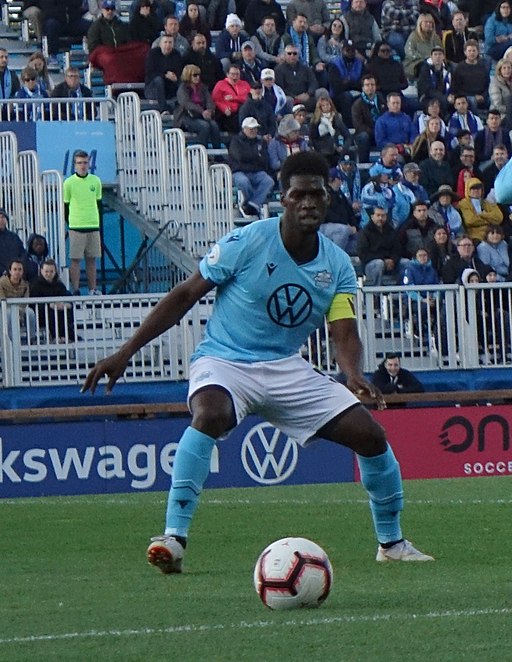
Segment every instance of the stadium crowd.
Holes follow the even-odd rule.
[[[483,281],[492,269],[501,281],[511,280],[510,262],[512,239],[511,207],[495,203],[494,180],[512,154],[512,17],[510,0],[483,3],[418,0],[342,1],[339,14],[333,20],[325,0],[291,0],[284,6],[274,0],[171,2],[164,0],[133,0],[128,23],[119,18],[120,1],[30,0],[24,3],[25,15],[32,21],[37,37],[48,36],[50,58],[55,57],[59,36],[83,35],[88,44],[90,62],[104,70],[106,81],[144,80],[146,98],[153,100],[164,121],[173,122],[218,155],[227,144],[227,160],[233,171],[240,213],[249,220],[262,216],[280,189],[280,168],[287,155],[311,149],[322,153],[330,163],[331,203],[323,231],[350,254],[368,285],[443,282],[460,282],[464,268],[475,268]],[[64,82],[54,87],[44,55],[35,52],[20,78],[8,66],[8,52],[0,49],[0,95],[4,98],[84,97],[91,95],[74,68],[66,69]],[[419,248],[427,250],[428,276],[415,257]]]

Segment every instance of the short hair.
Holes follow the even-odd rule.
[[[73,153],[73,163],[75,163],[76,159],[79,158],[85,158],[89,159],[89,155],[86,151],[77,149]]]
[[[465,94],[460,93],[454,95],[454,105],[456,101],[461,98],[465,99],[467,103],[467,95]]]
[[[468,39],[465,44],[464,46],[464,50],[465,52],[468,46],[472,46],[476,47],[479,52],[480,49],[479,44],[477,40],[473,39]]]
[[[20,76],[22,80],[23,81],[27,79],[35,79],[37,80],[38,75],[36,70],[32,67],[30,66],[26,66],[28,67],[23,68]]]
[[[292,176],[312,175],[322,177],[323,181],[327,185],[329,181],[329,165],[325,157],[319,153],[311,151],[299,152],[290,156],[285,160],[280,173],[283,191],[289,188]]]
[[[389,92],[386,96],[386,101],[387,101],[394,97],[399,97],[400,99],[402,98],[400,93],[395,91],[393,92]]]
[[[507,147],[503,144],[498,144],[493,146],[493,152],[496,150],[500,150],[504,151],[508,153]]]
[[[412,204],[411,207],[412,211],[413,211],[419,207],[426,207],[428,210],[429,206],[429,202],[416,199]]]
[[[364,81],[369,80],[373,80],[376,82],[377,80],[375,75],[370,73],[367,73],[361,77],[361,83],[364,83]]]
[[[499,116],[501,119],[501,115],[500,111],[495,108],[491,108],[488,112],[488,116],[490,115]]]
[[[47,258],[42,262],[41,267],[41,268],[44,266],[53,266],[58,272],[58,266],[56,262],[53,258]]]

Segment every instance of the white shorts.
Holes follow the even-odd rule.
[[[303,446],[315,440],[316,432],[337,415],[360,402],[355,395],[343,385],[332,378],[319,372],[298,355],[279,360],[249,363],[232,362],[212,357],[201,357],[192,363],[190,371],[188,405],[195,392],[209,385],[217,385],[227,390],[233,399],[237,423],[241,422],[248,414],[257,414]]]

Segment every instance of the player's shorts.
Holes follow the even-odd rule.
[[[79,232],[69,229],[69,251],[70,259],[80,260],[85,257],[90,258],[97,258],[101,257],[101,248],[100,235],[99,231],[85,232]]]
[[[319,372],[297,354],[287,358],[271,361],[248,363],[233,362],[212,357],[201,357],[192,363],[190,373],[188,399],[189,407],[193,394],[206,386],[217,385],[225,389],[231,395],[234,405],[237,425],[249,414],[257,414],[303,446],[314,441],[317,431],[339,414],[360,403],[355,395],[347,388],[332,378]]]

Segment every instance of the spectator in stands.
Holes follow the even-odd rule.
[[[42,12],[43,32],[47,38],[49,58],[51,63],[56,63],[56,56],[59,51],[59,39],[62,37],[85,37],[92,23],[84,18],[85,13],[82,0],[40,0],[40,7]]]
[[[374,76],[377,83],[377,90],[385,97],[392,92],[396,93],[407,88],[409,84],[402,63],[392,58],[391,46],[386,42],[382,41],[375,44],[372,54],[367,64],[367,71]]]
[[[431,51],[430,57],[419,68],[417,88],[419,101],[426,101],[435,99],[443,110],[444,115],[448,109],[448,104],[453,104],[454,98],[451,92],[451,85],[452,73],[451,66],[445,62],[445,58],[444,51],[441,46],[434,46]]]
[[[404,66],[407,77],[412,80],[417,78],[421,67],[431,55],[434,48],[442,48],[441,41],[435,31],[435,25],[433,17],[429,14],[419,14],[415,29],[409,36],[406,41],[404,51],[405,53]]]
[[[475,164],[475,151],[473,146],[468,146],[461,148],[460,153],[459,162],[453,165],[452,169],[455,179],[455,188],[457,193],[461,199],[465,196],[466,188],[465,184],[468,179],[473,178],[482,179],[482,174],[479,169]]]
[[[489,87],[490,105],[499,111],[506,127],[510,128],[512,121],[512,62],[502,59],[496,64],[495,75],[491,77]]]
[[[23,18],[28,21],[35,34],[38,44],[41,44],[43,36],[43,20],[42,11],[40,5],[40,0],[24,0],[22,7],[23,11]]]
[[[371,46],[376,42],[381,40],[381,34],[376,20],[368,10],[366,0],[351,0],[349,11],[344,12],[341,19],[345,28],[345,39],[349,40],[353,42],[360,56],[365,58],[370,55]]]
[[[457,64],[465,59],[464,47],[468,40],[478,40],[478,36],[476,32],[468,29],[468,21],[463,11],[455,11],[452,15],[452,23],[453,29],[446,31],[443,37],[443,43],[445,50],[447,61],[452,63]]]
[[[479,43],[474,40],[468,40],[465,45],[464,51],[465,55],[465,60],[457,65],[452,78],[452,91],[455,96],[466,95],[474,113],[479,109],[483,109],[488,108],[489,100],[488,92],[489,86],[489,72],[487,64],[480,57]]]
[[[424,202],[429,202],[429,196],[424,186],[420,182],[421,169],[417,163],[412,162],[404,165],[403,168],[403,177],[400,183],[409,190],[413,197],[412,202],[416,200]]]
[[[446,149],[443,141],[435,141],[430,146],[430,153],[429,158],[423,161],[419,164],[421,172],[420,178],[420,182],[425,188],[430,198],[438,189],[441,185],[446,184],[453,186],[454,182],[453,174],[449,164],[445,159]]]
[[[144,93],[146,98],[156,100],[158,109],[164,118],[169,117],[176,104],[176,97],[180,78],[183,68],[183,62],[180,54],[174,50],[174,42],[172,37],[164,35],[160,39],[160,46],[150,50],[146,59],[146,72]]]
[[[440,118],[436,117],[432,117],[427,120],[425,129],[415,139],[411,148],[411,156],[413,161],[419,163],[429,157],[431,144],[436,141],[441,141],[447,146],[442,134],[442,127]]]
[[[164,29],[160,36],[164,36],[164,35],[173,37],[174,41],[174,50],[178,52],[183,57],[186,55],[189,49],[189,42],[179,31],[179,22],[175,15],[166,15],[164,21]],[[159,46],[159,38],[157,37],[153,43],[152,48]]]
[[[412,334],[417,335],[424,344],[428,342],[430,346],[431,339],[436,337],[436,311],[437,301],[440,295],[439,291],[423,290],[415,290],[413,286],[438,285],[440,281],[438,273],[432,264],[428,250],[424,245],[420,245],[416,250],[413,257],[407,265],[404,272],[403,285],[407,286],[405,306],[409,324],[412,324]],[[445,332],[445,324],[441,323],[444,338],[442,344],[446,347]]]
[[[334,18],[326,32],[319,39],[317,44],[318,54],[322,62],[328,65],[342,54],[342,48],[345,38],[344,29],[344,25],[340,18]]]
[[[357,256],[357,243],[358,221],[350,203],[341,190],[341,181],[339,168],[331,168],[329,172],[329,182],[328,186],[330,195],[330,200],[324,221],[320,226],[319,231],[326,235],[333,242],[352,256]]]
[[[361,196],[361,179],[360,172],[355,161],[346,155],[338,162],[338,169],[341,183],[340,187],[340,191],[349,202],[355,214],[359,219],[362,207]]]
[[[394,143],[388,143],[382,147],[378,161],[371,166],[369,171],[370,177],[381,173],[380,165],[389,171],[390,177],[394,182],[402,180],[403,174],[399,160],[399,151],[397,147]]]
[[[183,60],[183,65],[191,64],[197,66],[201,71],[201,80],[211,92],[216,84],[224,78],[224,74],[221,63],[213,54],[208,47],[206,37],[201,34],[196,34],[193,39],[189,50],[186,54]]]
[[[429,243],[427,247],[432,265],[435,269],[440,280],[442,276],[444,266],[453,254],[452,244],[445,226],[438,226],[435,231],[432,239]]]
[[[489,164],[495,146],[499,145],[503,145],[507,151],[509,158],[512,154],[512,148],[508,131],[504,130],[501,125],[501,116],[499,111],[495,109],[490,109],[486,121],[486,126],[476,134],[474,142],[476,161],[482,169]]]
[[[310,135],[311,143],[314,149],[325,156],[331,167],[336,167],[340,158],[349,153],[352,144],[352,140],[349,132],[343,121],[341,114],[337,112],[335,105],[330,97],[322,95],[318,99],[310,125]]]
[[[151,12],[155,14],[159,21],[160,25],[163,25],[166,16],[171,15],[175,15],[176,11],[176,3],[171,0],[151,0]],[[129,10],[129,19],[131,20],[138,10],[142,0],[132,0]]]
[[[249,96],[250,90],[250,84],[240,78],[240,68],[236,65],[231,65],[228,70],[226,78],[218,82],[215,86],[212,92],[212,98],[216,106],[216,118],[221,129],[232,134],[238,133],[240,125],[239,120],[239,109]]]
[[[386,211],[391,226],[391,219],[392,211],[395,207],[396,201],[393,188],[396,182],[391,171],[380,164],[375,164],[369,180],[363,187],[361,191],[361,228],[370,223],[370,214],[372,209],[378,207]]]
[[[483,28],[486,20],[495,9],[496,5],[496,0],[459,0],[459,8],[468,13],[468,24],[473,27],[476,32],[480,34],[483,32]]]
[[[40,269],[42,264],[49,254],[49,250],[47,240],[42,234],[32,233],[29,237],[27,243],[27,248],[24,259],[24,270],[25,278],[30,286],[39,277]]]
[[[432,205],[429,211],[429,216],[436,224],[441,225],[446,229],[447,235],[450,241],[454,241],[460,237],[464,231],[461,215],[454,205],[459,202],[460,197],[448,184],[442,184],[438,189],[431,197]]]
[[[259,125],[258,133],[268,144],[275,134],[277,126],[275,114],[269,105],[263,99],[263,88],[262,83],[258,80],[251,84],[250,93],[246,101],[242,105],[239,110],[239,121],[241,125],[246,117],[254,117],[257,121]]]
[[[29,296],[29,285],[24,276],[24,269],[22,261],[18,259],[12,259],[8,264],[6,273],[0,277],[0,299],[19,298],[24,298]],[[34,311],[28,306],[24,305],[18,307],[19,319],[19,325],[26,330],[28,336],[32,342],[36,338],[35,317]],[[7,325],[9,338],[12,342],[14,335],[15,321],[13,315],[13,309],[9,308],[7,312]]]
[[[261,73],[265,66],[262,60],[256,56],[255,47],[252,41],[247,41],[242,44],[242,58],[240,62],[241,78],[247,81],[250,85],[256,83],[260,84],[261,78]]]
[[[37,82],[40,92],[45,91],[50,95],[54,87],[54,82],[48,71],[47,61],[42,52],[36,51],[28,58],[27,66],[31,67],[37,72]]]
[[[462,149],[466,147],[473,147],[473,138],[471,132],[466,129],[459,129],[456,134],[455,141],[455,146],[453,146],[453,139],[451,142],[452,145],[449,149],[447,159],[451,167],[454,168],[458,166]]]
[[[79,295],[81,260],[85,258],[86,273],[89,295],[98,295],[102,293],[97,289],[96,259],[101,257],[100,227],[102,210],[102,187],[100,178],[89,172],[89,157],[86,151],[76,150],[73,155],[74,174],[65,180],[63,194],[65,219],[69,229],[69,250],[71,262],[69,272],[73,295]]]
[[[308,22],[307,17],[303,14],[298,14],[293,20],[287,31],[282,38],[286,51],[292,47],[297,51],[299,64],[300,63],[313,69],[318,81],[320,85],[325,85],[326,81],[325,76],[325,63],[321,61],[313,38],[308,31]]]
[[[51,94],[51,98],[75,98],[79,99],[88,98],[92,98],[92,91],[86,86],[80,83],[80,74],[79,69],[72,67],[68,67],[64,73],[64,81],[55,86]],[[93,105],[86,105],[81,102],[76,104],[63,104],[60,108],[58,116],[60,120],[91,119],[94,117],[94,110]]]
[[[387,106],[387,111],[377,118],[375,125],[375,141],[378,149],[389,143],[395,143],[401,155],[404,155],[414,141],[415,135],[415,130],[412,122],[409,116],[401,110],[402,100],[400,94],[396,93],[389,93],[386,98]]]
[[[294,117],[300,125],[300,134],[306,141],[309,145],[310,136],[310,132],[309,117],[304,105],[299,103],[292,107],[292,113]]]
[[[385,100],[381,94],[377,92],[377,87],[375,77],[371,74],[366,74],[361,78],[362,86],[362,93],[353,103],[351,108],[352,124],[355,130],[355,144],[357,145],[360,163],[369,163],[371,147],[375,145],[375,139],[374,130],[376,120],[385,112],[386,108]]]
[[[12,70],[8,68],[8,51],[4,48],[0,46],[0,99],[9,99],[14,97],[16,93],[20,88],[20,82],[16,73]]]
[[[290,108],[287,98],[282,88],[275,84],[275,75],[273,70],[269,68],[264,68],[261,73],[261,80],[263,88],[263,100],[272,110],[275,116],[277,122],[279,122],[285,114],[287,114]]]
[[[85,4],[87,5],[87,11],[84,15],[85,19],[92,22],[101,16],[102,0],[86,0]],[[122,0],[115,0],[116,11],[119,13],[122,9]]]
[[[382,6],[381,25],[381,31],[384,38],[402,60],[405,56],[404,46],[407,39],[416,26],[419,14],[419,8],[416,0],[385,0]]]
[[[7,211],[4,209],[0,209],[0,274],[4,274],[7,270],[11,260],[16,259],[22,261],[25,257],[25,251],[23,243],[17,234],[7,228],[9,217]]]
[[[497,176],[509,159],[508,153],[504,145],[495,145],[491,158],[491,163],[483,170],[482,179],[484,186],[484,195],[487,196],[494,188],[494,183]]]
[[[284,61],[284,45],[280,34],[276,30],[276,26],[274,18],[268,17],[264,17],[260,26],[251,38],[252,42],[254,43],[257,57],[263,61],[266,67],[273,68],[278,64]],[[265,3],[265,0],[260,1]]]
[[[506,51],[512,44],[512,34],[511,5],[509,0],[501,0],[497,5],[494,12],[489,17],[485,23],[484,35],[485,45],[485,51],[487,55],[496,61],[500,60],[504,55]]]
[[[411,205],[412,212],[410,217],[399,229],[398,234],[401,245],[401,256],[405,258],[412,259],[415,255],[418,248],[427,246],[433,236],[434,231],[439,226],[428,216],[429,208],[429,204],[421,201],[416,201]]]
[[[286,18],[289,25],[295,27],[296,17],[303,16],[306,20],[309,27],[309,31],[314,37],[316,42],[325,31],[329,27],[331,20],[328,8],[324,0],[291,0],[286,7]],[[292,42],[297,46],[297,41]]]
[[[212,41],[210,30],[207,20],[200,15],[199,7],[196,3],[192,2],[187,5],[186,13],[185,14],[179,23],[179,33],[186,38],[189,43],[192,43],[193,38],[198,34],[203,35],[206,39],[208,48],[210,48]]]
[[[394,228],[398,230],[410,217],[412,205],[418,200],[428,203],[428,195],[424,187],[419,184],[419,167],[416,163],[412,162],[405,165],[403,171],[403,179],[395,183],[392,188],[395,197],[395,201],[391,211],[391,219]]]
[[[483,263],[489,265],[496,273],[498,282],[510,281],[510,257],[508,244],[505,240],[502,227],[498,225],[489,225],[486,229],[486,233],[484,239],[477,245],[477,255]]]
[[[354,44],[350,41],[344,41],[342,47],[341,54],[330,63],[327,70],[330,95],[343,118],[346,125],[350,127],[352,123],[351,110],[355,92],[360,92],[362,87],[363,61],[358,57],[356,57],[356,50]]]
[[[371,381],[383,394],[404,393],[423,393],[425,389],[422,383],[409,371],[401,367],[399,355],[394,353],[387,353],[384,361],[379,366],[373,375]]]
[[[483,241],[486,235],[486,230],[489,225],[500,225],[503,221],[503,215],[497,204],[489,202],[483,198],[483,184],[478,178],[469,178],[465,184],[465,196],[459,203],[459,210],[462,216],[464,228],[469,237],[476,243]]]
[[[250,0],[244,15],[244,24],[245,30],[251,37],[257,36],[262,27],[264,35],[271,28],[269,23],[266,27],[264,23],[268,20],[273,20],[273,31],[269,34],[277,33],[279,36],[285,33],[286,22],[281,5],[277,0]]]
[[[134,41],[144,41],[151,45],[159,35],[161,26],[161,22],[152,8],[154,6],[150,0],[138,0],[137,9],[129,21],[131,37]]]
[[[279,123],[277,133],[268,144],[268,151],[270,168],[276,179],[279,180],[281,167],[287,157],[299,151],[308,151],[308,145],[300,133],[300,125],[291,113],[283,117]]]
[[[477,132],[484,128],[480,117],[469,110],[468,97],[464,94],[456,94],[454,97],[454,111],[450,117],[448,123],[448,132],[452,138],[451,143],[451,147],[455,147],[456,143],[455,137],[460,129],[466,129],[470,131],[473,138],[476,136]]]
[[[186,131],[197,134],[198,142],[207,148],[211,145],[214,150],[221,147],[220,129],[214,118],[215,106],[208,88],[201,80],[201,72],[199,68],[193,65],[186,65],[183,69],[181,76],[181,82],[177,91],[177,103],[174,113],[174,119],[176,126]]]
[[[270,168],[268,156],[267,143],[258,134],[259,125],[255,118],[248,117],[243,120],[241,131],[231,139],[229,146],[229,163],[233,172],[233,182],[239,191],[241,211],[244,216],[260,216],[263,206],[274,187],[274,179],[269,175]]]
[[[89,57],[92,66],[102,70],[104,75],[104,82],[108,84],[122,82],[139,82],[144,80],[144,63],[150,45],[143,41],[135,42],[131,40],[130,26],[116,15],[116,5],[114,0],[103,0],[100,18],[93,22],[87,34]]]
[[[49,342],[75,342],[75,337],[73,308],[71,302],[53,302],[49,304],[36,304],[39,328],[45,330]],[[71,294],[60,279],[56,262],[52,259],[46,258],[41,265],[40,274],[30,288],[30,296],[34,298],[49,297],[64,297],[71,296]]]
[[[31,67],[25,67],[21,73],[21,87],[16,93],[14,98],[19,99],[34,100],[48,98],[48,94],[45,90],[41,90],[38,85],[38,81],[37,72]],[[43,106],[40,104],[15,104],[15,112],[17,121],[35,121],[40,119],[43,115]]]
[[[389,222],[386,210],[378,207],[368,209],[370,222],[359,231],[358,236],[357,253],[363,266],[366,286],[381,286],[384,276],[391,277],[395,284],[403,282],[399,270],[401,248],[397,233]]]
[[[487,274],[491,269],[482,262],[475,253],[475,246],[471,239],[468,235],[464,234],[456,241],[457,253],[451,256],[445,263],[443,267],[442,276],[443,283],[448,284],[461,283],[461,276],[465,269],[470,269],[478,272],[482,280],[485,280]]]
[[[431,98],[423,101],[423,111],[417,114],[414,121],[414,125],[418,134],[424,131],[428,120],[432,117],[439,119],[441,126],[441,135],[443,140],[447,139],[447,127],[441,115],[441,106],[439,100],[436,98]]]
[[[315,94],[318,88],[318,82],[311,68],[299,61],[299,52],[296,46],[292,44],[288,44],[285,48],[285,61],[275,67],[275,78],[276,82],[284,91],[288,98],[288,102],[292,105],[303,104],[307,112],[313,112],[316,104]]]
[[[228,71],[230,64],[241,64],[242,56],[242,44],[250,39],[246,32],[242,30],[242,23],[239,17],[235,14],[229,14],[226,19],[225,28],[219,35],[216,42],[215,51],[216,57],[221,61],[224,71]]]

